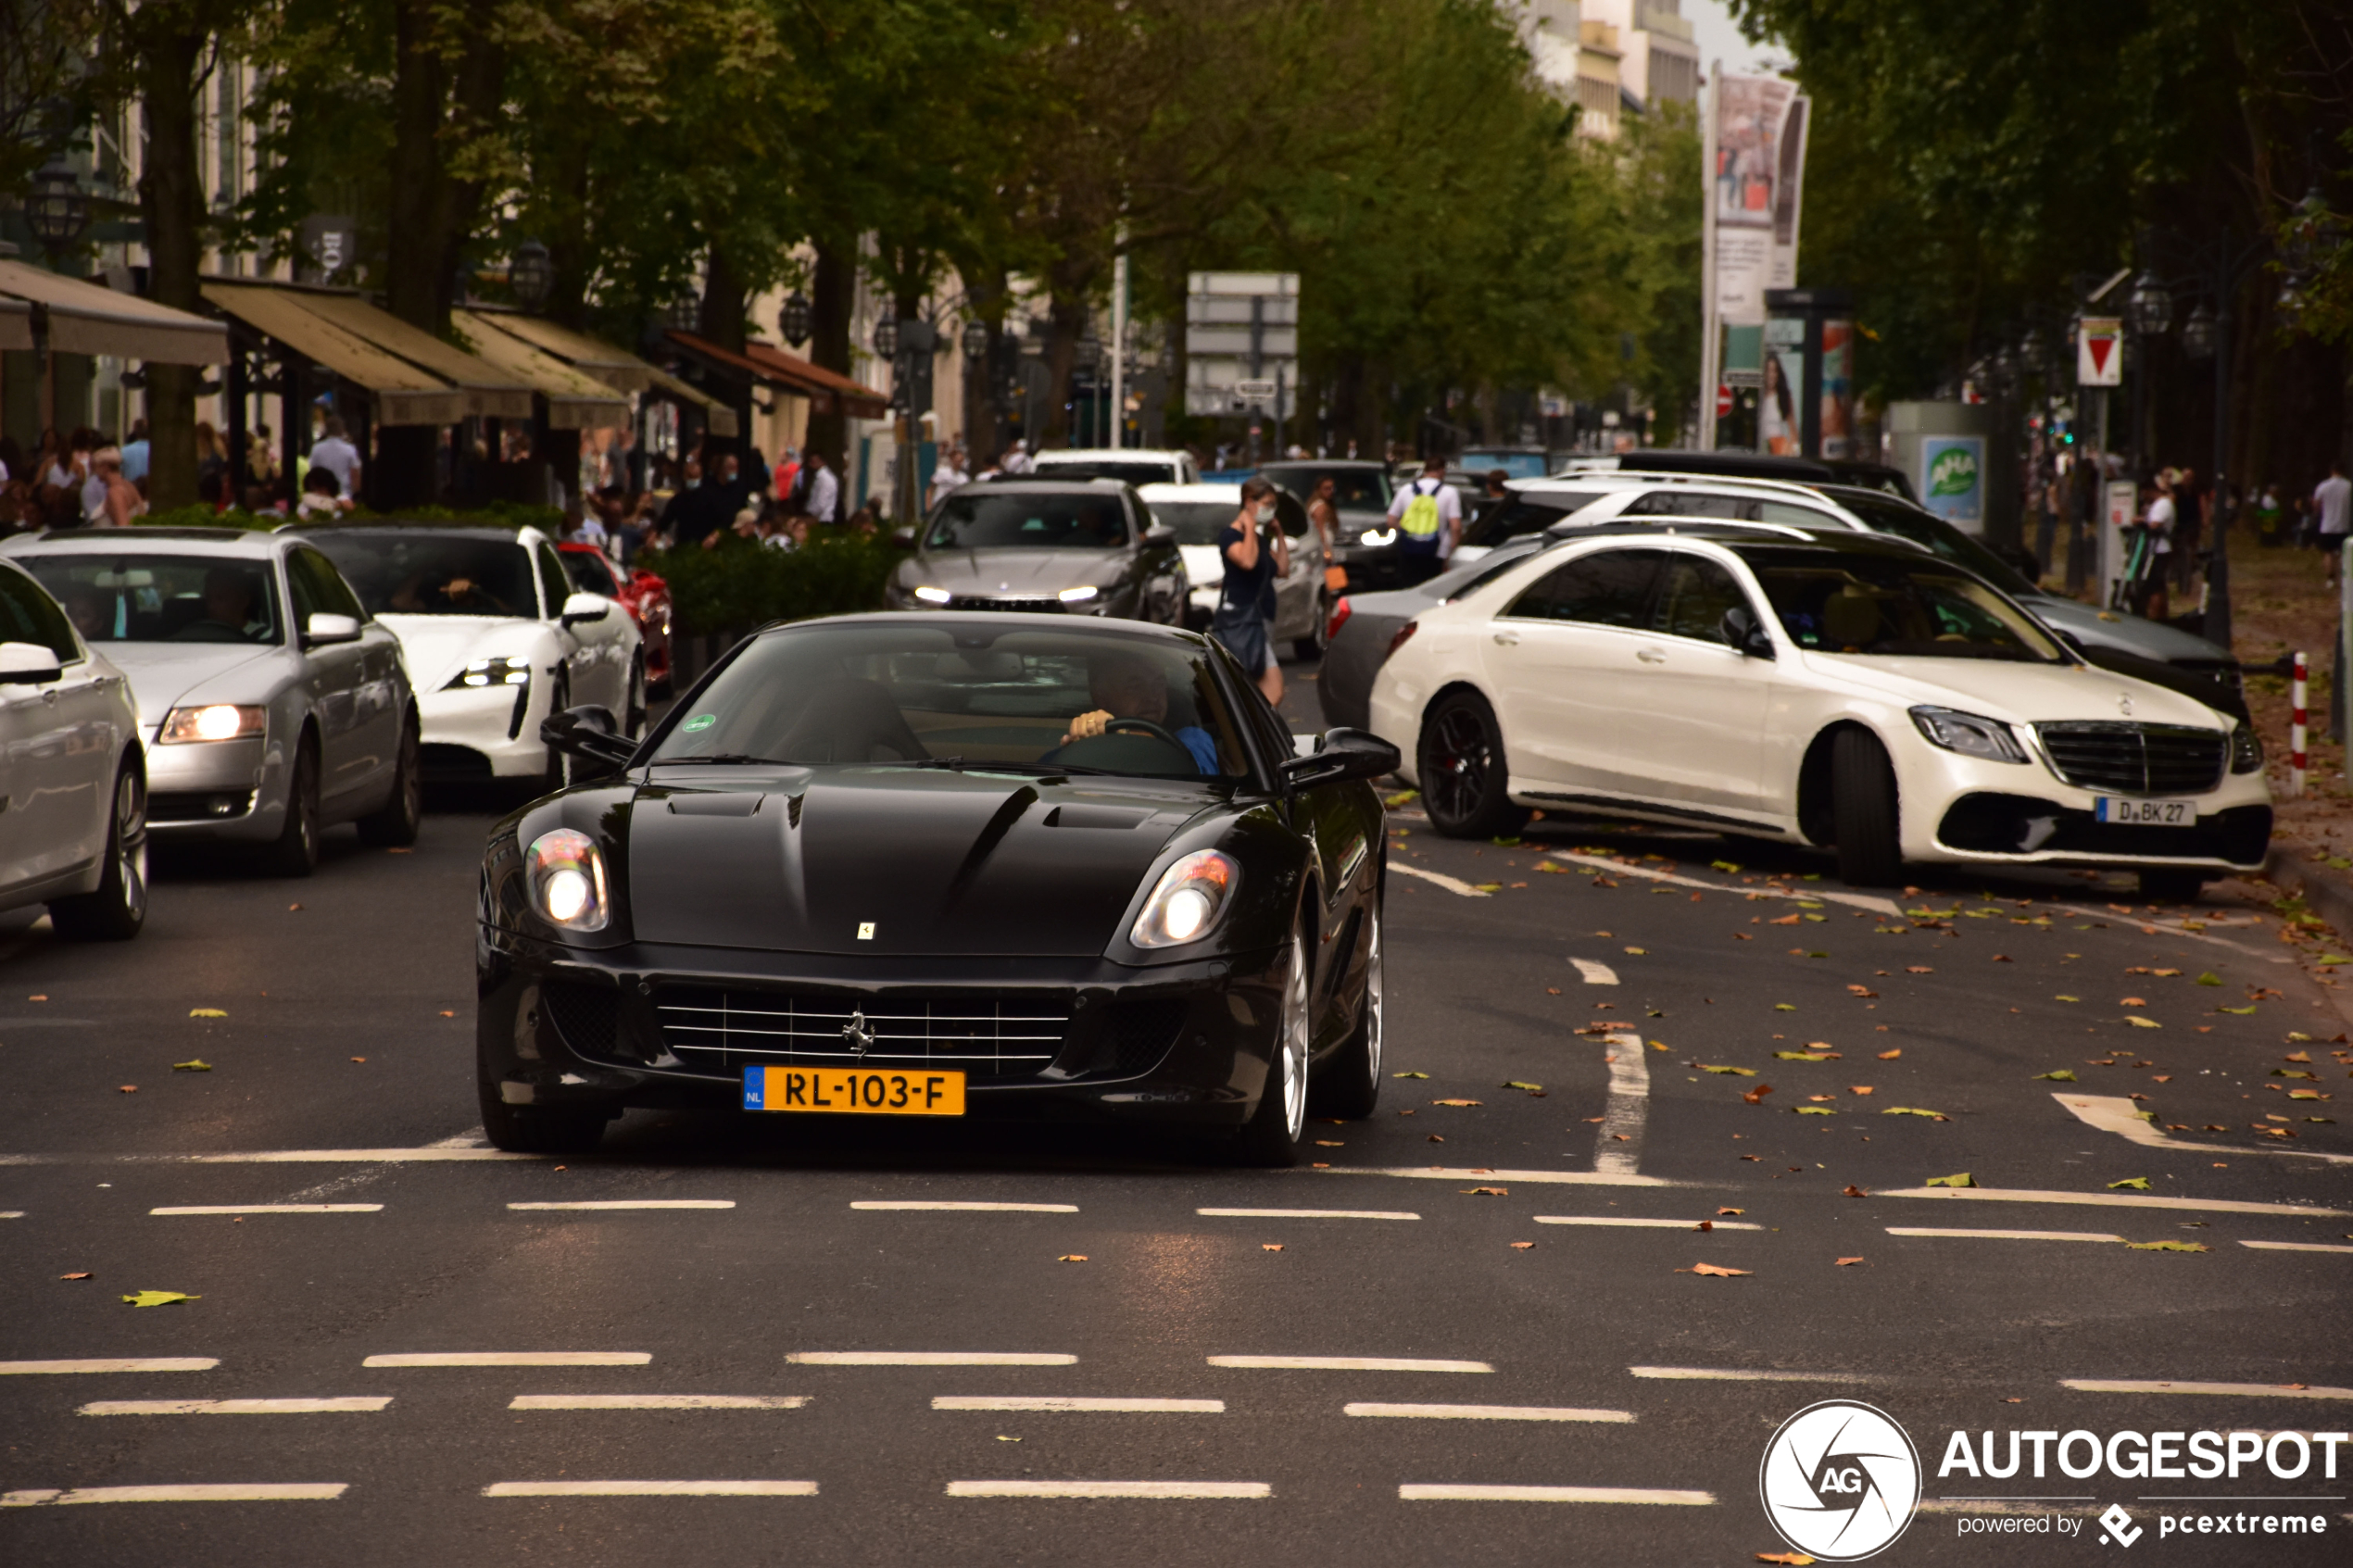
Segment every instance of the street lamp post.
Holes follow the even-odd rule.
[[[509,266],[509,286],[517,304],[523,311],[535,313],[544,307],[551,295],[554,282],[554,270],[549,251],[544,244],[535,238],[527,240],[518,245],[510,257]]]
[[[62,158],[53,158],[37,172],[23,205],[26,220],[48,255],[54,270],[60,255],[79,240],[88,225],[90,207],[76,173]],[[41,360],[44,425],[53,428],[57,425],[55,354],[50,349],[46,308],[36,304],[31,316]]]
[[[778,326],[779,332],[789,345],[797,349],[809,341],[812,334],[812,304],[806,295],[795,289],[784,301],[779,312]]]

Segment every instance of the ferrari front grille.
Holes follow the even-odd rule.
[[[959,610],[1030,613],[1063,613],[1066,608],[1055,596],[957,596],[950,608]]]
[[[730,987],[668,985],[655,998],[665,1046],[683,1060],[733,1067],[753,1060],[819,1066],[962,1070],[984,1079],[1031,1077],[1051,1064],[1061,1048],[1070,1014],[1068,995],[1058,992],[906,993],[866,997]]]
[[[2035,730],[2055,771],[2065,781],[2083,789],[2131,795],[2197,795],[2217,786],[2228,759],[2229,737],[2224,732],[2194,727],[2113,721],[2042,722]]]

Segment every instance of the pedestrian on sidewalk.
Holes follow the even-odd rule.
[[[2207,507],[2196,483],[2195,470],[2184,467],[2177,475],[2174,489],[2177,516],[2172,531],[2171,557],[2177,575],[2178,589],[2187,596],[2198,561],[2198,546]]]
[[[839,521],[840,485],[824,454],[812,449],[804,454],[803,468],[805,487],[800,509],[823,525]]]
[[[1402,533],[1399,547],[1407,583],[1417,583],[1435,575],[1459,545],[1464,515],[1458,492],[1445,481],[1446,460],[1433,454],[1424,461],[1422,474],[1393,498],[1387,514],[1388,521]]]
[[[1273,482],[1256,475],[1242,483],[1239,513],[1216,537],[1224,567],[1220,596],[1209,634],[1227,649],[1253,679],[1270,704],[1278,704],[1285,688],[1274,647],[1273,629],[1277,602],[1276,583],[1290,572],[1288,545],[1277,522]]]
[[[2328,581],[2333,584],[2337,582],[2343,546],[2349,529],[2353,529],[2353,483],[2348,482],[2343,461],[2332,462],[2329,478],[2316,487],[2312,498],[2316,521],[2317,546],[2328,554]]]
[[[2171,552],[2171,534],[2178,515],[2174,495],[2176,474],[2171,468],[2159,471],[2154,488],[2145,491],[2145,507],[2135,523],[2141,533],[2140,546],[2132,580],[2127,585],[2127,602],[2132,613],[2149,620],[2163,621],[2171,609],[2167,595],[2169,557]]]

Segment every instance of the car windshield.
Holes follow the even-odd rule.
[[[1932,514],[1894,500],[1862,496],[1850,492],[1833,498],[1876,531],[1899,536],[1921,546],[1939,558],[1963,567],[1986,579],[2008,595],[2037,592],[2022,574],[1974,539]]]
[[[1315,464],[1286,463],[1269,465],[1262,470],[1264,475],[1305,500],[1312,499],[1320,482],[1328,476],[1335,483],[1334,505],[1341,512],[1386,512],[1393,494],[1387,475],[1377,468],[1328,466]]]
[[[664,734],[652,758],[655,762],[758,760],[810,765],[917,763],[953,759],[962,768],[1109,773],[1174,779],[1239,779],[1248,771],[1238,719],[1218,690],[1205,648],[1088,628],[1036,630],[931,622],[905,616],[885,623],[837,623],[786,630],[761,637],[726,666]]]
[[[1014,547],[1107,549],[1126,544],[1127,531],[1120,498],[1113,493],[1011,493],[983,490],[959,491],[945,498],[933,520],[925,543],[927,549],[995,548]]]
[[[559,552],[567,575],[574,590],[617,598],[622,587],[600,554],[585,550],[565,549]]]
[[[1496,577],[1528,560],[1538,550],[1552,542],[1525,536],[1497,548],[1474,562],[1433,579],[1425,585],[1425,591],[1444,602],[1453,602],[1465,597]]]
[[[65,608],[84,640],[90,643],[150,642],[276,644],[282,641],[282,622],[272,568],[269,560],[176,555],[60,553],[16,558]]]
[[[1041,458],[1035,466],[1039,477],[1077,480],[1107,479],[1139,486],[1147,483],[1180,482],[1176,463],[1165,460],[1081,459],[1056,461]]]
[[[1854,655],[1960,658],[2026,662],[2064,662],[2064,655],[2048,633],[1992,588],[1971,576],[1939,563],[1841,553],[1754,549],[1743,551],[1790,637],[1806,650]]]
[[[529,551],[519,541],[462,536],[428,529],[408,532],[319,530],[305,535],[337,565],[371,613],[537,617]]]
[[[1239,516],[1239,503],[1152,501],[1149,503],[1154,521],[1172,529],[1179,545],[1210,546],[1216,544],[1219,533]]]
[[[1473,449],[1463,451],[1458,459],[1460,468],[1483,478],[1491,470],[1503,469],[1511,479],[1542,478],[1547,474],[1546,456],[1542,453],[1504,449]]]

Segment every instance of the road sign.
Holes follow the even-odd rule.
[[[1729,384],[1718,383],[1716,400],[1716,413],[1719,420],[1729,418],[1732,412],[1734,404],[1732,390]]]
[[[1192,414],[1228,415],[1264,407],[1278,420],[1287,418],[1297,383],[1299,275],[1290,273],[1194,272],[1188,278],[1186,408]]]
[[[2120,385],[2121,376],[2121,319],[2083,317],[2078,320],[2078,384],[2082,387],[2109,387]]]
[[[1234,395],[1240,400],[1255,404],[1270,403],[1277,396],[1277,383],[1274,379],[1244,379],[1236,381],[1233,387]]]

